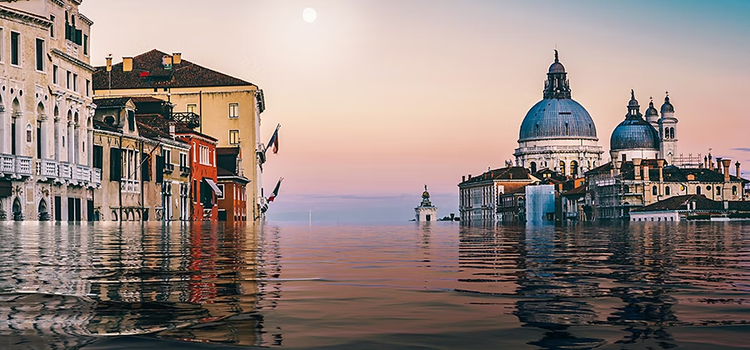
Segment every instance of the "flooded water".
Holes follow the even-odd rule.
[[[215,225],[79,225],[1,222],[0,227],[0,349],[127,349],[157,346],[164,349],[234,348],[238,346],[320,349],[488,349],[493,348],[598,349],[745,348],[750,347],[750,223],[635,223],[599,226],[466,228],[454,223],[409,224],[385,226],[266,225],[242,227]]]

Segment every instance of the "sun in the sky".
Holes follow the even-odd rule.
[[[317,16],[315,9],[311,8],[305,8],[302,13],[302,16],[305,22],[311,23],[315,21]]]

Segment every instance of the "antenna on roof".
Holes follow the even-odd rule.
[[[112,60],[112,55],[110,54],[105,58],[106,60],[106,70],[108,73],[108,94],[111,95],[111,80]]]

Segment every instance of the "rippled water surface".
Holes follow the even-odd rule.
[[[697,348],[750,348],[750,223],[635,223],[600,226],[467,228],[454,223],[409,224],[389,226],[266,225],[235,227],[219,225],[79,225],[1,222],[0,227],[0,349],[48,349],[215,348],[243,346],[336,349],[439,349],[542,348],[546,349]]]

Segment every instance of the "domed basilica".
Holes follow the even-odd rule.
[[[543,99],[537,103],[528,111],[520,127],[518,147],[515,151],[516,165],[530,169],[532,173],[545,169],[550,169],[563,175],[575,177],[601,165],[603,151],[599,145],[595,124],[592,118],[583,106],[571,98],[571,91],[564,66],[560,63],[557,50],[555,50],[555,61],[549,68],[543,94]],[[631,99],[628,104],[628,112],[625,119],[614,130],[610,139],[610,155],[612,160],[621,161],[630,161],[635,158],[648,159],[664,159],[671,165],[675,153],[677,140],[675,134],[677,120],[674,116],[674,109],[667,96],[661,108],[661,117],[650,101],[645,118],[640,112],[640,107],[631,89]]]
[[[549,68],[543,94],[543,99],[534,105],[526,115],[521,125],[518,142],[519,146],[515,151],[516,165],[531,169],[532,174],[544,168],[553,170],[563,175],[578,176],[600,164],[603,151],[599,145],[594,121],[583,106],[571,98],[571,91],[564,66],[559,61],[557,49],[555,51],[555,61]]]

